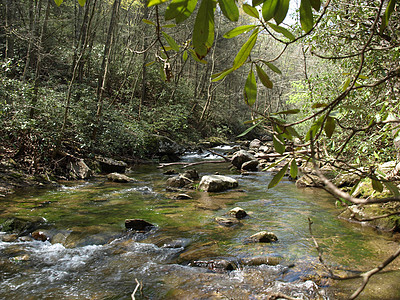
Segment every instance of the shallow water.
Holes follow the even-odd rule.
[[[336,217],[340,211],[335,206],[331,196],[318,189],[297,189],[292,182],[285,180],[272,190],[266,188],[272,176],[266,173],[255,173],[245,176],[230,171],[227,164],[196,165],[200,176],[217,172],[234,177],[239,181],[239,190],[210,194],[193,190],[187,191],[193,200],[174,200],[175,193],[165,192],[165,182],[168,177],[153,165],[139,166],[128,175],[140,180],[136,183],[122,184],[108,182],[102,177],[92,181],[68,183],[54,190],[27,191],[2,200],[0,220],[15,216],[37,216],[45,218],[49,225],[42,229],[53,238],[53,243],[40,241],[0,243],[1,286],[0,299],[130,299],[137,280],[143,285],[136,293],[136,299],[267,299],[269,294],[278,292],[302,299],[345,299],[357,287],[358,282],[335,283],[325,278],[326,273],[318,260],[318,255],[310,237],[308,218],[312,218],[314,234],[320,244],[328,264],[342,273],[358,270],[366,270],[374,266],[398,247],[389,237],[367,228],[341,221]],[[400,299],[399,263],[395,262],[386,274],[380,275],[360,299]],[[241,207],[251,215],[234,228],[221,227],[213,219],[223,215],[236,205]],[[127,232],[124,228],[124,220],[130,218],[141,218],[157,226],[147,234]],[[270,244],[245,244],[246,238],[261,230],[273,231],[280,241]],[[191,266],[192,261],[215,261],[223,258],[235,262],[239,268],[233,271],[226,271],[206,265],[202,267]],[[241,260],[256,256],[269,257],[280,264],[253,266],[242,266]],[[199,158],[195,153],[185,159]]]

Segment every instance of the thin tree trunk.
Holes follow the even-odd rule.
[[[41,6],[41,0],[36,0],[35,3],[31,2],[30,11],[29,13],[30,17],[30,30],[28,46],[25,62],[25,65],[22,77],[22,80],[25,81],[26,79],[27,73],[30,65],[32,53],[32,49],[35,41],[36,35],[36,33],[37,21],[39,17],[39,13]]]
[[[12,30],[14,18],[14,0],[6,0],[5,3],[5,24],[6,44],[4,56],[7,60],[7,58],[12,58],[14,55],[14,40]]]
[[[34,83],[34,91],[29,116],[32,119],[34,116],[35,112],[35,108],[37,104],[38,98],[38,92],[40,81],[40,76],[42,61],[43,50],[44,50],[43,44],[43,40],[44,36],[46,33],[49,14],[50,9],[52,0],[47,0],[46,12],[45,13],[45,18],[42,26],[37,49],[37,57],[35,74]]]
[[[106,86],[107,80],[107,75],[111,57],[111,53],[113,44],[114,36],[114,31],[117,21],[121,0],[114,0],[109,28],[108,30],[107,39],[105,46],[102,63],[100,76],[98,80],[97,97],[98,99],[95,124],[94,129],[92,136],[92,145],[94,146],[96,142],[98,130],[99,129],[100,121],[102,113],[103,102],[104,92]]]

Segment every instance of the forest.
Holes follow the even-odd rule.
[[[341,207],[379,205],[380,211],[372,219],[390,218],[393,233],[400,232],[400,100],[400,3],[396,0],[253,0],[249,2],[229,0],[152,0],[148,1],[126,0],[0,0],[0,175],[0,194],[5,196],[9,190],[10,171],[23,173],[25,177],[42,182],[77,179],[68,169],[69,162],[83,159],[89,163],[100,157],[110,158],[136,164],[150,161],[159,163],[175,161],[186,151],[255,139],[270,140],[278,159],[264,168],[275,171],[267,188],[273,188],[287,175],[294,179],[301,176],[300,159],[311,169],[308,179],[315,185],[323,185]],[[351,297],[358,297],[372,275],[380,271],[400,255],[399,249],[382,265],[360,275],[364,283]],[[351,175],[354,179],[350,187],[332,183],[326,171],[328,167],[336,173]],[[369,187],[367,192],[356,195],[355,191],[365,185]],[[175,149],[162,149],[165,143]],[[382,165],[391,166],[383,171]],[[341,276],[331,273],[332,278]]]

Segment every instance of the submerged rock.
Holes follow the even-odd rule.
[[[211,260],[197,260],[190,263],[190,266],[206,268],[215,271],[223,270],[226,271],[230,271],[235,270],[237,269],[237,265],[233,262],[226,259],[215,259]]]
[[[46,219],[39,217],[35,217],[29,218],[12,218],[8,219],[0,225],[1,230],[10,233],[15,233],[19,236],[24,235],[26,235],[34,231],[41,226],[46,223]]]
[[[121,183],[136,182],[136,180],[125,175],[118,173],[114,172],[107,175],[107,179],[110,181]]]
[[[195,181],[193,180],[198,180],[199,178],[198,172],[194,169],[190,169],[192,170],[186,170],[183,174],[182,172],[181,176],[189,179]]]
[[[264,256],[256,256],[258,257],[245,258],[241,260],[241,262],[243,265],[252,266],[257,266],[265,264],[266,265],[276,266],[277,265],[281,262],[282,258],[278,257]]]
[[[156,226],[144,220],[138,219],[128,219],[126,220],[125,221],[125,226],[128,230],[129,229],[140,231],[148,231],[155,227]]]
[[[246,238],[245,243],[267,243],[276,242],[278,239],[276,235],[274,233],[265,231],[261,231],[251,236],[247,239]]]
[[[215,220],[217,223],[223,226],[227,227],[231,227],[239,224],[240,223],[238,219],[234,218],[216,217]]]
[[[239,207],[234,207],[236,208],[231,209],[229,212],[230,215],[238,219],[242,219],[246,217],[248,214],[247,215],[246,211]]]
[[[179,200],[184,200],[193,199],[192,197],[186,194],[182,193],[177,195],[173,198]]]
[[[237,180],[227,176],[217,175],[205,175],[207,176],[203,176],[201,180],[199,185],[199,189],[208,192],[219,192],[224,191],[228,189],[237,188],[238,184]]]

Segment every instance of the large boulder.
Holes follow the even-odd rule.
[[[256,159],[252,154],[247,151],[243,150],[242,150],[235,152],[232,158],[232,165],[236,167],[237,169],[241,169],[241,168],[243,164],[244,163],[248,161],[256,160]]]
[[[238,183],[236,179],[227,176],[217,175],[205,175],[207,176],[203,176],[199,184],[199,189],[208,192],[219,192],[224,191],[228,189],[236,188],[238,185]]]
[[[185,148],[180,145],[168,137],[160,135],[154,135],[153,134],[151,143],[148,148],[154,154],[164,161],[174,161],[178,160],[180,155],[184,152]]]
[[[127,169],[127,165],[126,163],[122,161],[118,161],[110,158],[98,157],[97,160],[99,162],[100,166],[101,172],[106,173],[115,173],[113,172],[121,173],[125,173],[126,167]]]
[[[76,179],[87,179],[91,177],[93,172],[92,171],[86,164],[83,159],[79,159],[69,162],[68,167],[68,168],[71,172],[73,177]]]

